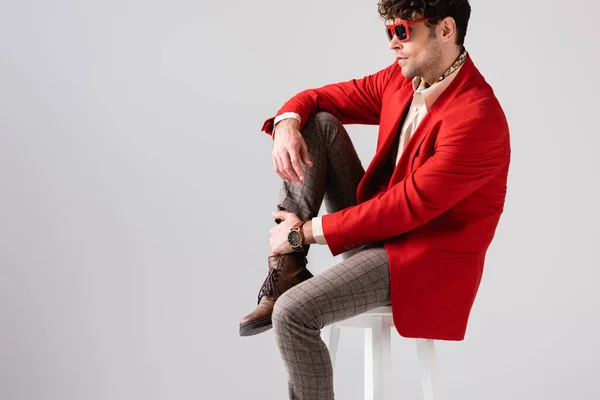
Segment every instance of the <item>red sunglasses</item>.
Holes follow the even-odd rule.
[[[431,19],[429,18],[419,20],[415,21],[401,21],[394,24],[388,25],[386,27],[386,32],[389,40],[391,41],[396,34],[400,42],[407,42],[410,38],[410,32],[409,27],[418,23],[425,22]]]

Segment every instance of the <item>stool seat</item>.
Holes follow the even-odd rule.
[[[340,333],[342,329],[351,328],[360,328],[365,330],[365,342],[364,351],[365,355],[364,378],[364,400],[392,400],[391,385],[391,332],[394,325],[391,306],[382,306],[368,311],[350,318],[330,324],[328,331],[322,330],[322,337],[329,349],[332,365],[335,372],[335,365]],[[440,400],[437,379],[437,362],[434,341],[429,339],[416,339],[417,350],[419,361],[422,371],[422,387],[424,400]]]

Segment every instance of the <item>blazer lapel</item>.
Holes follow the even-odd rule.
[[[405,111],[412,101],[414,91],[410,79],[407,83],[390,96],[390,103],[386,111],[385,115],[381,117],[377,150],[362,179],[358,186],[357,192],[357,196],[359,203],[372,195],[371,191],[377,187],[386,176],[391,178],[391,173],[387,174],[384,172],[385,162],[388,161],[392,151],[392,145],[396,142],[395,139],[399,134],[400,124]],[[384,182],[386,186],[389,181]]]
[[[395,168],[394,175],[390,181],[390,185],[399,178],[396,174],[402,174],[402,180],[409,171],[408,165],[410,165],[409,161],[413,158],[429,132],[433,126],[433,123],[438,120],[446,107],[455,97],[456,90],[465,83],[472,79],[474,70],[474,65],[469,55],[462,68],[457,73],[457,75],[432,106],[410,138],[402,154],[398,164],[399,168]],[[398,172],[400,170],[403,172]]]
[[[380,126],[380,136],[378,142],[381,144],[377,146],[377,150],[371,163],[372,169],[375,170],[385,161],[392,151],[392,146],[396,138],[399,134],[400,126],[404,114],[412,100],[414,91],[410,82],[399,89],[391,96],[389,108],[387,110],[386,117],[381,119]]]
[[[388,110],[388,114],[390,117],[383,121],[382,132],[382,145],[377,154],[381,157],[381,161],[389,155],[392,150],[391,146],[395,141],[400,132],[402,120],[405,113],[412,101],[414,91],[412,87],[412,83],[409,83],[395,93],[392,97],[390,106]]]

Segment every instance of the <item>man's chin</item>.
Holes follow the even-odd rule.
[[[401,67],[401,72],[404,77],[408,79],[413,79],[416,75],[413,70],[409,69],[411,68]]]
[[[410,79],[414,78],[414,68],[411,68],[409,64],[406,63],[406,60],[402,60],[397,62],[401,69],[402,73],[402,74],[405,78]]]

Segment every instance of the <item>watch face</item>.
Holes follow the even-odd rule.
[[[301,243],[301,236],[299,232],[294,230],[293,230],[288,233],[288,240],[289,244],[293,247],[296,247],[300,245]]]

